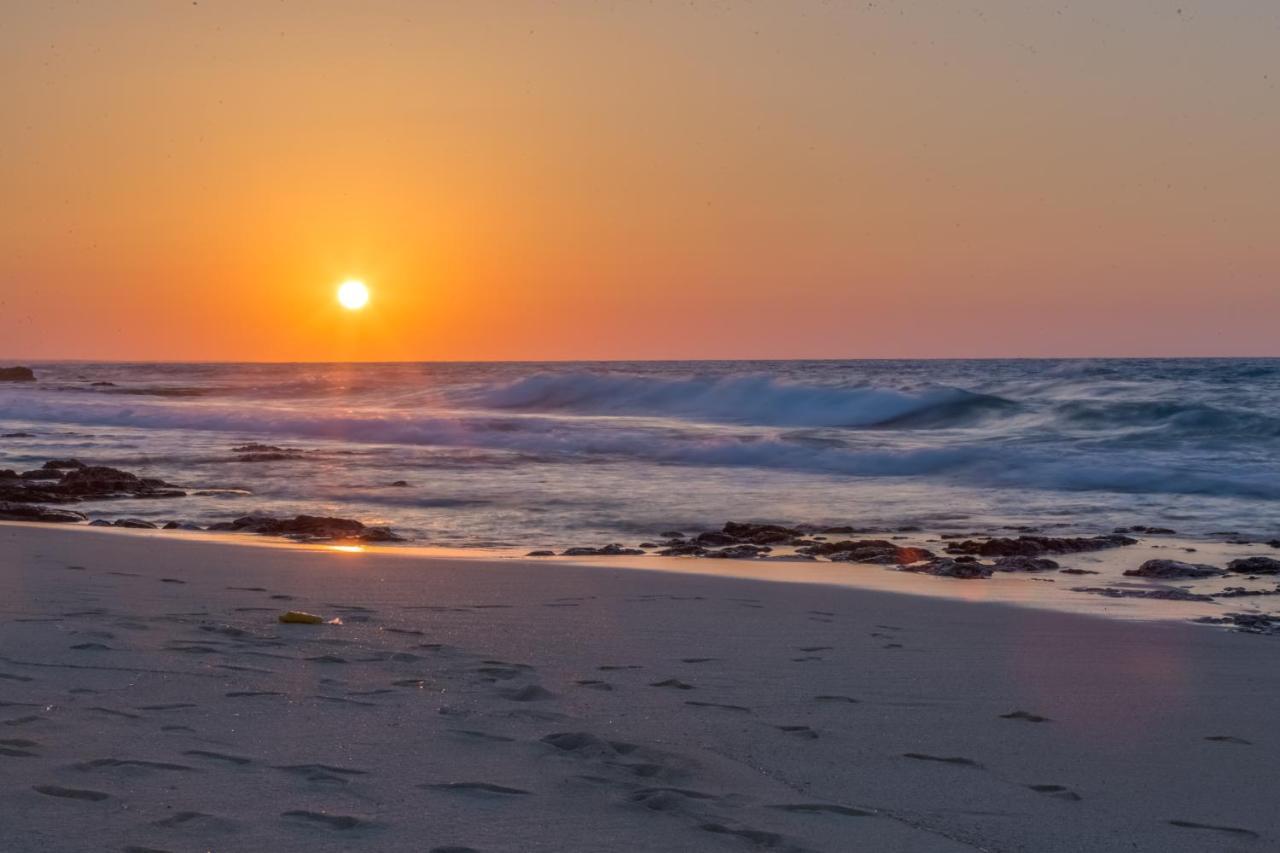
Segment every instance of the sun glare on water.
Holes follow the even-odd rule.
[[[369,291],[363,282],[356,280],[348,280],[340,285],[337,292],[337,299],[342,306],[349,310],[358,310],[363,308],[369,300]]]

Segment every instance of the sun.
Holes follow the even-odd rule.
[[[363,282],[352,279],[342,283],[337,290],[337,299],[342,306],[349,310],[358,310],[364,308],[369,299],[369,290]]]

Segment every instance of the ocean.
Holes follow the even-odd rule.
[[[734,519],[970,532],[1015,525],[1096,533],[1134,524],[1166,526],[1193,535],[1230,531],[1272,537],[1280,526],[1280,359],[1097,360],[982,360],[321,364],[35,363],[37,383],[0,383],[0,433],[30,435],[0,438],[0,468],[30,468],[49,458],[73,457],[164,479],[198,493],[174,501],[122,500],[76,505],[90,517],[186,520],[205,525],[254,513],[335,515],[390,526],[419,545],[501,549],[633,543],[671,529],[700,530]],[[285,448],[287,458],[271,460],[233,449],[253,442]]]

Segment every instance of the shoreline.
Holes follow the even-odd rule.
[[[1195,562],[1223,563],[1275,551],[1258,543],[1221,542],[1174,535],[1142,538],[1137,545],[1112,550],[1054,556],[1067,569],[1087,568],[1091,575],[1070,578],[1056,573],[1012,573],[972,580],[930,576],[874,563],[665,557],[652,554],[530,557],[524,548],[465,548],[423,545],[410,542],[390,544],[308,541],[240,532],[145,529],[11,521],[0,521],[0,527],[46,529],[151,540],[180,541],[317,552],[365,553],[410,560],[523,563],[556,569],[569,566],[642,571],[776,583],[813,585],[969,602],[982,602],[1132,621],[1186,622],[1237,612],[1264,614],[1270,612],[1271,591],[1277,587],[1274,575],[1249,579],[1239,575],[1201,580],[1124,578],[1122,572],[1148,559],[1176,558],[1193,548]],[[1075,591],[1080,587],[1099,589],[1098,583],[1120,591],[1213,591],[1237,583],[1269,594],[1253,597],[1224,599],[1210,602],[1143,598],[1113,598]],[[908,544],[939,542],[935,534],[920,532],[902,540]]]
[[[1136,623],[1042,610],[819,585],[565,564],[542,570],[532,561],[458,560],[284,546],[248,548],[175,537],[63,535],[62,528],[0,525],[0,671],[4,688],[0,798],[23,849],[230,849],[566,851],[777,850],[923,851],[1133,849],[1141,851],[1263,850],[1280,838],[1268,783],[1279,750],[1272,724],[1280,705],[1270,640],[1162,622]],[[279,625],[285,608],[343,620],[341,625]]]

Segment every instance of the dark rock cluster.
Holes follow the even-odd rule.
[[[36,379],[34,372],[31,368],[22,366],[14,366],[12,367],[0,367],[0,381],[23,382],[34,382]]]
[[[1191,579],[1218,576],[1225,574],[1223,570],[1207,564],[1193,564],[1175,560],[1163,559],[1154,559],[1143,562],[1138,568],[1124,571],[1124,576],[1141,577],[1159,579]]]
[[[284,448],[272,445],[257,443],[251,443],[231,448],[232,452],[237,454],[237,461],[244,462],[262,462],[295,460],[303,458],[302,451],[294,448]]]
[[[968,540],[949,543],[945,549],[948,553],[991,557],[1014,556],[1039,557],[1048,554],[1065,554],[1089,552],[1137,544],[1137,540],[1122,534],[1117,534],[1089,537],[1061,538],[1033,535],[1025,535],[1015,538],[994,538],[983,540]]]
[[[143,498],[185,497],[184,491],[156,478],[141,478],[132,473],[104,466],[88,466],[74,459],[48,461],[40,468],[19,473],[8,469],[0,470],[0,500],[25,503],[63,503],[124,497]]]
[[[1194,620],[1199,623],[1225,625],[1230,626],[1233,630],[1245,633],[1272,635],[1280,635],[1280,615],[1252,613],[1230,613],[1220,617],[1204,617]]]
[[[389,527],[367,526],[356,520],[321,516],[299,515],[291,519],[278,518],[262,515],[249,515],[227,522],[210,525],[207,529],[211,531],[224,531],[245,532],[315,541],[350,540],[374,542],[403,541],[403,538],[392,532]]]

